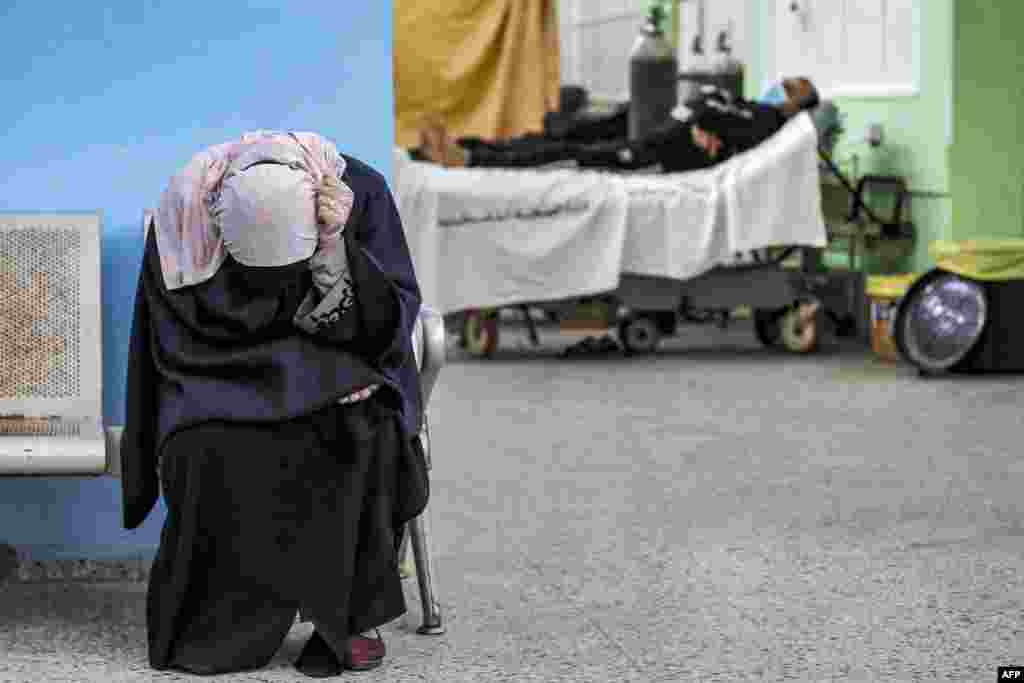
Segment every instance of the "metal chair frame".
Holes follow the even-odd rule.
[[[432,471],[432,459],[428,407],[430,398],[446,358],[446,332],[443,317],[439,312],[427,306],[423,306],[416,322],[413,337],[413,346],[420,375],[422,416],[420,438],[424,451],[428,471]],[[411,546],[422,607],[422,624],[416,631],[422,635],[439,635],[445,632],[441,610],[435,587],[435,574],[432,559],[428,506],[420,515],[409,522],[403,539],[400,563]]]

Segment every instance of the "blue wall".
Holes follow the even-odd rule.
[[[281,0],[204,2],[145,0],[63,3],[55,13],[51,4],[23,0],[0,3],[0,94],[0,211],[101,211],[103,216],[104,406],[106,424],[123,424],[125,367],[135,285],[142,253],[141,210],[155,205],[169,177],[200,149],[235,137],[246,130],[268,128],[316,131],[337,141],[340,150],[357,157],[390,176],[392,141],[391,2],[298,3]],[[0,539],[32,557],[126,558],[153,552],[164,516],[162,506],[139,531],[122,531],[118,481],[108,478],[90,479],[0,479]]]

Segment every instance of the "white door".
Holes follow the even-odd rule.
[[[826,97],[844,96],[887,96],[916,94],[917,84],[917,64],[920,37],[919,0],[772,0],[775,26],[775,77],[804,75],[813,79]]]
[[[811,78],[823,89],[827,89],[843,76],[843,56],[845,52],[843,24],[843,0],[776,0],[776,77],[805,75]]]

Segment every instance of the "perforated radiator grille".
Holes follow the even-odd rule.
[[[82,435],[82,422],[76,421],[62,420],[58,418],[33,418],[11,417],[0,417],[0,438],[7,436],[48,436],[77,437]]]
[[[77,230],[40,226],[11,230],[0,229],[0,399],[75,398],[81,394],[80,329],[80,265],[81,237]]]

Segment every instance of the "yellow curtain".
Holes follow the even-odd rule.
[[[407,147],[417,146],[419,125],[424,115],[433,115],[445,122],[453,134],[478,136],[487,139],[500,139],[542,130],[544,112],[558,109],[560,65],[556,0],[393,0],[393,53],[396,145]]]

